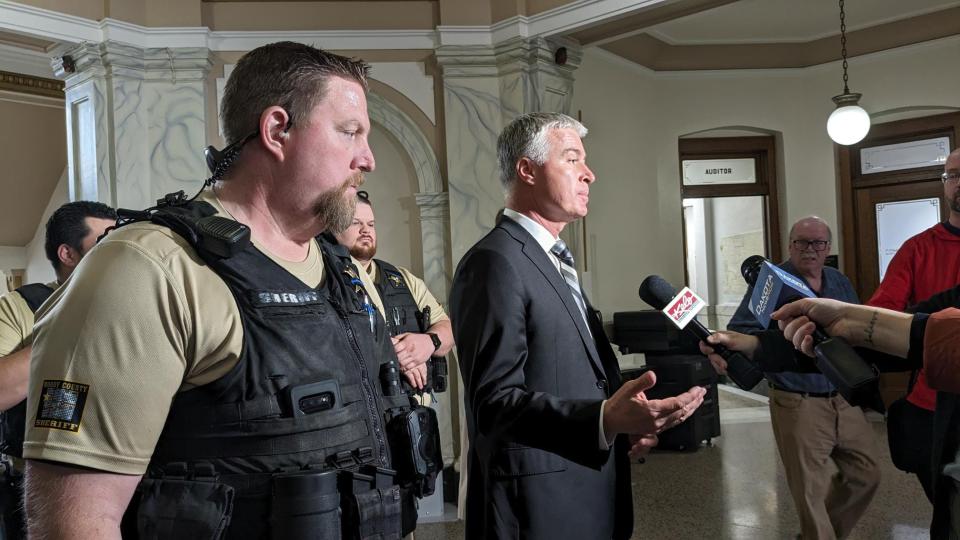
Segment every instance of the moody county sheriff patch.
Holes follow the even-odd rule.
[[[34,427],[60,429],[74,432],[78,432],[89,388],[89,385],[57,380],[44,380],[42,386]]]

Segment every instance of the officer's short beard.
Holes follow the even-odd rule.
[[[950,199],[949,203],[950,209],[954,212],[960,213],[960,189],[958,189],[953,198]]]
[[[362,172],[348,178],[338,189],[323,194],[315,204],[315,214],[324,225],[324,229],[334,234],[342,233],[351,225],[357,204],[355,195],[347,195],[347,191],[351,186],[358,187],[365,181]]]
[[[376,245],[374,244],[366,246],[356,244],[349,250],[352,256],[361,261],[369,261],[376,255]]]

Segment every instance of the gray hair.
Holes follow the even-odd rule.
[[[814,215],[810,215],[797,220],[791,227],[789,232],[789,236],[790,240],[794,240],[794,232],[796,227],[801,223],[810,221],[820,223],[826,227],[827,231],[827,241],[832,243],[832,231],[828,223],[823,219],[818,216]]]
[[[527,113],[517,118],[504,128],[497,140],[497,156],[501,182],[505,190],[509,192],[516,178],[516,164],[520,159],[525,157],[540,165],[545,164],[549,147],[547,135],[553,129],[575,129],[582,140],[589,132],[582,123],[562,113],[544,112]]]

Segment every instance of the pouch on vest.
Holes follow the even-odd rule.
[[[179,478],[145,478],[139,483],[140,501],[137,517],[138,540],[183,539],[203,539],[218,540],[222,538],[229,524],[233,506],[234,488],[220,482],[209,480],[190,480]]]
[[[329,539],[341,539],[340,496],[338,486],[338,471],[332,470],[323,472],[311,471],[299,471],[295,473],[274,476],[272,486],[271,537],[277,540],[308,538]]]
[[[416,406],[391,418],[387,426],[387,431],[400,485],[407,487],[419,498],[431,495],[434,491],[436,478],[442,468],[442,457],[440,445],[438,421],[435,410],[429,407]]]
[[[339,480],[344,540],[398,540],[414,529],[403,529],[401,518],[402,506],[401,488],[395,483],[395,472],[388,469],[369,467],[362,467],[359,472],[347,471],[340,471]]]
[[[354,540],[383,540],[401,537],[401,498],[399,485],[381,488],[354,495],[349,502],[352,506],[351,511],[356,517],[350,538]]]

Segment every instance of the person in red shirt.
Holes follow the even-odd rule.
[[[944,198],[949,211],[949,220],[938,224],[908,239],[900,248],[890,263],[881,283],[866,305],[903,311],[941,291],[960,284],[960,170],[960,149],[955,149],[947,158],[942,179],[944,187]],[[901,423],[911,431],[919,434],[933,429],[933,412],[936,406],[936,393],[928,384],[925,372],[921,368],[901,410],[904,415]],[[901,443],[922,450],[920,460],[914,468],[927,495],[932,500],[932,485],[929,456],[931,440],[924,438]],[[896,431],[892,426],[899,420],[891,417],[891,435]],[[892,452],[898,441],[891,439]]]

